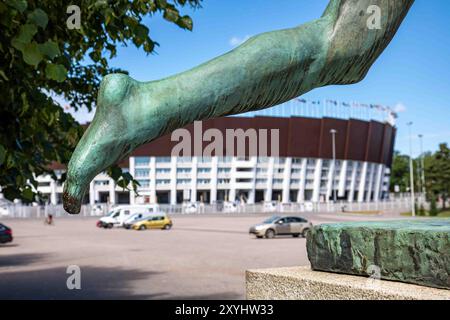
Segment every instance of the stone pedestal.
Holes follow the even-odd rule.
[[[381,279],[399,281],[407,283],[446,289],[450,289],[450,219],[409,219],[411,220],[366,222],[348,222],[318,225],[313,227],[308,235],[307,242],[308,257],[313,270],[341,273],[364,276],[374,275]]]
[[[450,300],[450,290],[433,288],[398,282],[372,279],[367,277],[349,275],[317,271],[313,271],[309,266],[304,267],[295,267],[268,269],[248,270],[246,273],[246,280],[247,298],[251,300],[270,300],[274,299],[285,300],[327,300],[331,299],[336,300],[359,300],[363,299],[378,300],[435,300],[440,299]]]

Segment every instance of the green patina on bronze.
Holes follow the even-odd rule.
[[[127,155],[137,147],[177,128],[182,127],[194,121],[241,113],[270,107],[289,100],[315,88],[328,85],[356,83],[364,78],[370,67],[390,42],[414,0],[331,0],[323,15],[318,19],[294,28],[265,33],[253,37],[232,51],[188,71],[157,81],[139,82],[124,74],[114,74],[106,76],[101,83],[95,117],[77,146],[69,163],[63,198],[65,210],[71,213],[79,213],[81,200],[90,182],[97,174]],[[372,4],[380,7],[381,19],[380,29],[369,29],[367,22],[371,15],[368,9]]]
[[[308,235],[307,242],[307,250],[312,269],[317,270],[367,276],[379,269],[381,279],[392,280],[440,288],[450,289],[450,219],[423,219],[417,220],[388,221],[378,222],[355,222],[326,224],[315,226]]]

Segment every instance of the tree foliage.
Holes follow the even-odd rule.
[[[425,163],[426,185],[428,194],[432,199],[437,197],[442,200],[443,208],[445,211],[447,199],[450,197],[450,150],[447,144],[444,143],[439,145],[439,150],[433,154],[433,156],[430,160]]]
[[[443,209],[445,209],[447,200],[450,198],[450,150],[447,144],[444,143],[439,145],[439,150],[433,153],[425,153],[423,156],[425,181],[425,185],[427,193],[427,199],[436,205],[436,199],[441,199],[443,204]],[[394,186],[397,185],[400,187],[400,192],[405,192],[409,190],[409,156],[400,154],[399,152],[395,152],[391,172],[391,191],[394,191]],[[414,170],[415,190],[420,192],[419,188],[421,179],[419,170]],[[419,168],[421,161],[420,157],[413,160],[414,168]]]
[[[11,199],[19,198],[28,202],[34,200],[37,185],[36,176],[46,173],[54,175],[49,169],[49,165],[55,161],[66,165],[83,131],[80,125],[55,101],[54,96],[60,96],[69,102],[73,109],[86,108],[90,110],[94,107],[97,91],[102,77],[109,73],[127,71],[109,68],[108,60],[116,55],[118,45],[133,45],[149,53],[153,52],[158,43],[151,38],[148,27],[143,24],[143,18],[161,13],[165,20],[187,30],[192,30],[193,24],[191,18],[180,13],[179,8],[186,6],[198,7],[201,0],[116,0],[112,1],[100,0],[80,0],[75,3],[81,10],[80,29],[69,29],[65,23],[68,18],[66,2],[50,0],[5,0],[0,3],[0,95],[2,99],[0,107],[0,185],[6,198]],[[128,182],[134,182],[130,174],[119,172],[116,166],[107,171],[123,186],[128,186]]]
[[[397,150],[394,154],[393,159],[391,171],[390,184],[390,192],[394,192],[395,186],[399,186],[399,192],[407,192],[409,189],[409,156],[400,154]]]

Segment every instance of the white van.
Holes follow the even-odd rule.
[[[145,205],[120,205],[112,208],[108,214],[100,219],[97,224],[98,227],[111,228],[115,226],[122,226],[124,222],[128,219],[133,215],[137,213],[146,214],[150,214],[158,211],[158,204],[147,204]]]

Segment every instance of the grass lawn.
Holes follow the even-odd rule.
[[[433,217],[434,218],[445,218],[450,217],[450,210],[446,210],[448,211],[443,211],[439,212],[437,216]],[[402,215],[400,216],[411,216],[411,212],[404,212],[400,214]],[[428,214],[428,212],[426,212],[425,215],[427,217],[431,217]]]
[[[444,212],[440,212],[438,215],[438,217],[450,217],[450,211],[442,211]]]
[[[345,210],[347,211],[341,211],[341,213],[348,214],[366,214],[373,215],[380,214],[380,211],[373,210],[369,211],[349,211]]]

